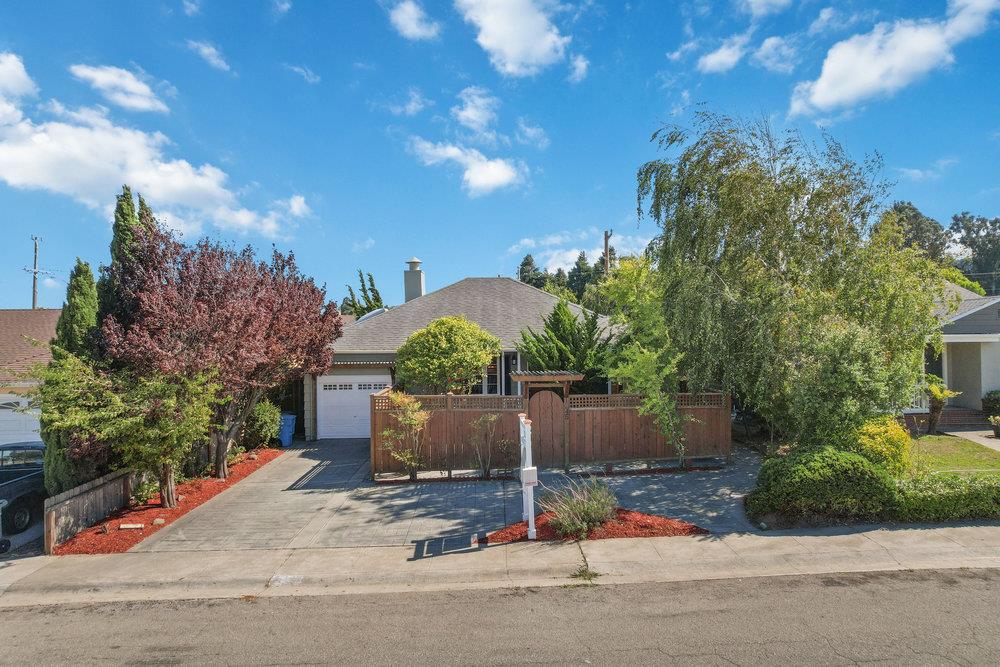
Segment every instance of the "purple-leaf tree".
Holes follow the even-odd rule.
[[[332,342],[341,335],[342,323],[335,303],[326,301],[325,289],[300,273],[292,254],[285,255],[275,250],[270,263],[258,261],[249,247],[239,252],[205,240],[188,247],[157,226],[137,238],[133,257],[116,269],[126,274],[118,284],[129,291],[136,308],[126,323],[110,315],[102,323],[102,332],[109,357],[140,370],[144,368],[165,373],[180,373],[189,377],[212,370],[220,387],[223,403],[217,407],[211,433],[211,446],[216,477],[227,477],[227,452],[251,411],[267,390],[308,373],[321,374],[330,364]]]

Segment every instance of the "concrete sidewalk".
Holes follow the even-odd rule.
[[[406,547],[377,547],[178,552],[137,552],[100,556],[37,557],[4,563],[0,571],[0,607],[157,599],[228,598],[251,596],[314,595],[551,586],[581,583],[570,575],[585,566],[600,575],[595,584],[657,582],[843,572],[962,568],[1000,568],[1000,525],[965,525],[961,526],[856,527],[801,531],[776,531],[764,534],[739,533],[691,537],[607,540],[578,543],[524,543],[486,547],[428,542]]]

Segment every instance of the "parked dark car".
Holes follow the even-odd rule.
[[[18,443],[0,444],[0,521],[0,534],[13,535],[23,532],[29,528],[34,521],[40,519],[46,494],[43,474],[44,444],[40,442],[20,442]]]

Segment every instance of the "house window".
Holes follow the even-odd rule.
[[[335,390],[337,385],[331,384],[323,384],[321,388],[325,391]]]
[[[498,365],[496,360],[487,367],[485,375],[486,389],[485,393],[491,395],[499,394],[499,376]]]
[[[323,384],[321,388],[325,391],[333,391],[340,390],[338,391],[353,390],[353,384]]]

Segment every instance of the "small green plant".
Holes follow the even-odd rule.
[[[1000,475],[990,474],[965,475],[950,473],[920,475],[901,480],[898,513],[898,520],[929,522],[974,519],[1000,519]]]
[[[473,431],[472,442],[481,476],[487,480],[491,479],[492,471],[495,466],[506,467],[510,466],[513,450],[513,442],[509,439],[498,436],[497,431],[502,417],[501,413],[485,413],[472,422]]]
[[[937,426],[939,422],[942,411],[948,399],[960,395],[961,392],[954,391],[947,388],[942,378],[931,374],[926,375],[926,389],[929,399],[929,406],[927,428],[927,434],[933,435],[937,433]]]
[[[543,511],[551,513],[550,523],[560,536],[586,539],[591,530],[614,518],[617,505],[617,500],[612,490],[604,481],[591,479],[580,482],[569,480],[566,486],[557,490],[548,490],[539,500],[539,505]]]
[[[892,475],[899,476],[906,472],[911,465],[911,439],[907,431],[892,416],[886,416],[867,421],[859,430],[855,441],[847,448],[863,456],[874,463],[884,466]]]
[[[387,395],[391,406],[391,415],[397,424],[397,428],[387,428],[381,433],[385,441],[383,446],[394,460],[400,463],[408,474],[411,481],[417,481],[417,472],[425,466],[422,453],[424,440],[424,430],[431,416],[429,412],[422,410],[420,402],[411,396],[401,392],[391,392]]]
[[[589,568],[589,565],[583,564],[578,569],[571,573],[570,577],[576,579],[580,579],[588,583],[592,583],[594,579],[598,578],[601,574]]]
[[[132,489],[130,500],[131,506],[139,506],[147,504],[159,491],[159,483],[155,476],[156,475],[144,474],[137,475],[136,481]]]
[[[1000,390],[992,390],[985,394],[982,399],[982,411],[988,416],[996,416],[1000,415]]]
[[[269,400],[263,399],[256,404],[248,417],[242,433],[241,444],[244,451],[267,446],[278,437],[280,427],[281,413],[280,408]]]

